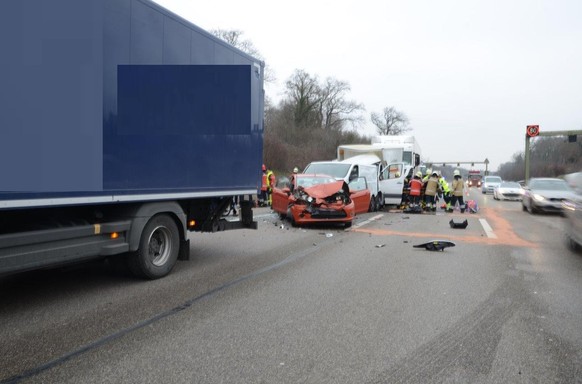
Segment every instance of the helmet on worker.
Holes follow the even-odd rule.
[[[293,172],[294,173],[298,173],[299,171],[298,167],[294,167]]]
[[[422,178],[422,173],[423,172],[419,171],[416,173],[416,177],[421,178]]]
[[[460,171],[457,169],[455,169],[453,173],[454,176],[460,176]]]

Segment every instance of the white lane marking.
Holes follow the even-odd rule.
[[[358,224],[353,226],[352,228],[358,228],[370,223],[383,217],[383,214],[379,214],[375,216],[374,216],[369,219],[362,222]],[[347,231],[351,228],[349,228],[345,230]]]
[[[276,216],[277,213],[276,212],[272,212],[270,213],[255,215],[253,215],[253,218],[259,218],[272,217]]]
[[[496,234],[494,234],[492,229],[486,220],[487,219],[479,219],[479,221],[481,224],[484,230],[489,238],[497,238]]]

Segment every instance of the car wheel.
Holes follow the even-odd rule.
[[[527,209],[530,214],[534,214],[538,212],[537,211],[533,205],[533,204],[531,201],[527,207]]]
[[[573,252],[579,252],[582,250],[582,246],[575,241],[569,236],[567,234],[566,239],[566,241],[568,249]]]
[[[286,215],[289,220],[292,227],[297,227],[297,224],[291,212],[290,208],[288,208],[287,213],[287,215]]]

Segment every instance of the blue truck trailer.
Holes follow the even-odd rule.
[[[108,257],[115,264],[125,264],[138,276],[153,279],[168,275],[178,259],[189,259],[189,231],[212,232],[238,228],[258,228],[252,213],[253,197],[261,184],[264,96],[263,85],[264,63],[231,46],[150,0],[29,0],[1,2],[0,10],[0,85],[0,275]],[[227,221],[220,215],[235,196],[240,198],[241,212],[239,221]]]

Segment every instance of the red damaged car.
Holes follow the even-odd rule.
[[[296,174],[291,181],[287,179],[280,180],[272,192],[272,209],[280,214],[281,218],[289,218],[293,225],[328,222],[344,223],[349,228],[356,213],[367,212],[370,204],[370,192],[367,188],[365,178],[358,178],[350,182],[350,186],[342,180],[337,180],[331,176],[310,174]]]

